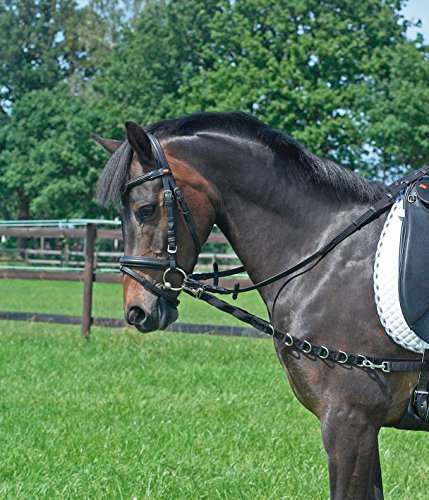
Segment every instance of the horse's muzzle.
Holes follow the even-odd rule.
[[[134,302],[125,312],[125,319],[127,323],[137,328],[140,332],[145,333],[157,330],[163,330],[166,328],[178,318],[178,310],[161,297],[160,299],[156,301],[156,305],[149,312],[144,310],[140,303]]]

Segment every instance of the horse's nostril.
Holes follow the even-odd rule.
[[[142,323],[146,316],[145,312],[140,308],[138,307],[131,307],[128,312],[126,318],[128,322],[132,325],[138,325]]]

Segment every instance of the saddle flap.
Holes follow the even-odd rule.
[[[429,342],[429,177],[424,176],[409,187],[404,198],[405,218],[402,225],[400,246],[399,265],[399,295],[402,312],[405,319],[410,328],[425,342]]]

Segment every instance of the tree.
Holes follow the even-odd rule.
[[[202,63],[202,51],[210,42],[209,22],[222,2],[218,0],[154,0],[146,1],[139,17],[133,19],[123,33],[123,38],[111,55],[105,62],[95,79],[93,87],[100,99],[100,107],[108,107],[110,116],[106,125],[106,130],[117,135],[122,133],[123,121],[130,119],[146,123],[170,116],[177,116],[176,104],[179,88],[188,79],[195,75]]]
[[[103,17],[101,0],[93,0],[98,9],[89,6],[79,10],[74,0],[5,0],[0,5],[0,208],[2,217],[28,219],[35,216],[44,217],[83,215],[91,208],[92,191],[96,178],[90,162],[93,157],[90,139],[90,124],[96,121],[97,114],[84,114],[90,104],[85,102],[88,80],[94,71],[94,63],[107,55],[112,45],[113,29]],[[111,0],[109,6],[112,16],[115,2]]]
[[[123,122],[132,120],[147,124],[160,119],[202,110],[242,110],[253,114],[272,126],[293,136],[313,151],[373,177],[388,176],[408,166],[416,167],[428,161],[428,48],[421,38],[409,42],[405,36],[406,23],[400,16],[402,0],[255,0],[93,0],[82,10],[71,0],[5,0],[0,6],[0,93],[0,211],[7,217],[62,217],[97,214],[92,195],[96,179],[106,158],[88,138],[92,132],[116,138],[123,138]]]
[[[8,147],[0,153],[0,191],[8,195],[0,199],[0,211],[8,218],[45,218],[86,217],[96,213],[93,190],[99,174],[97,166],[102,164],[105,159],[102,153],[90,139],[92,131],[102,126],[94,113],[89,112],[89,108],[83,97],[77,97],[73,95],[67,85],[63,84],[52,90],[37,90],[27,93],[16,103],[5,137]]]
[[[406,89],[412,79],[417,102],[427,94],[427,56],[425,62],[416,43],[407,42],[405,35],[406,23],[402,22],[400,12],[402,1],[367,0],[358,3],[353,0],[335,0],[327,2],[318,0],[244,0],[235,2],[225,1],[209,21],[210,40],[202,51],[203,57],[197,73],[184,81],[178,90],[181,97],[175,104],[177,114],[200,110],[222,110],[241,109],[257,116],[274,127],[292,135],[316,153],[330,157],[348,167],[374,174],[372,163],[380,167],[381,157],[374,154],[374,150],[394,148],[392,129],[413,128],[413,118],[417,113],[389,115],[394,122],[379,128],[391,98],[395,94],[395,106],[404,106],[407,100]],[[400,61],[405,53],[413,61],[419,60],[419,70],[414,69],[411,80],[401,69]],[[390,154],[382,158],[388,168],[414,161],[415,154],[405,158]],[[412,143],[414,152],[424,148],[422,135]]]
[[[402,45],[400,50],[386,51],[383,56],[388,62],[390,69],[390,77],[379,81],[376,86],[368,94],[368,131],[373,153],[378,163],[378,169],[374,169],[371,176],[386,178],[396,175],[404,169],[418,168],[429,164],[429,88],[427,84],[429,80],[429,47],[424,45],[421,38],[419,43],[407,42]]]
[[[82,47],[76,32],[79,22],[75,0],[4,0],[0,5],[0,110],[4,115],[9,113],[14,103],[22,96],[31,90],[52,88],[66,77],[74,73],[78,68],[84,71],[87,54],[82,51]]]

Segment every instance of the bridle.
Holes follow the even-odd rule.
[[[310,270],[340,243],[360,229],[376,219],[390,207],[399,193],[422,176],[429,173],[428,167],[412,172],[388,186],[384,196],[334,238],[328,242],[314,253],[295,265],[277,274],[251,286],[241,289],[237,283],[233,288],[224,288],[217,285],[220,277],[232,276],[245,271],[243,266],[219,273],[216,263],[213,273],[187,274],[177,263],[176,221],[179,210],[183,216],[198,253],[201,247],[196,231],[194,220],[184,199],[183,194],[176,183],[160,143],[152,134],[148,135],[158,169],[138,177],[130,179],[124,186],[123,197],[133,188],[144,183],[158,178],[162,178],[164,203],[166,207],[167,229],[167,258],[163,259],[124,255],[120,259],[120,270],[154,294],[165,299],[176,308],[179,302],[171,293],[183,291],[195,297],[282,342],[287,349],[294,349],[308,356],[356,367],[387,372],[396,372],[419,371],[429,377],[429,350],[425,352],[422,360],[374,357],[334,350],[323,345],[319,346],[279,330],[269,322],[247,311],[215,297],[212,293],[223,294],[231,294],[234,299],[241,293],[261,288],[288,277],[276,295],[275,302],[283,288],[292,280]],[[162,283],[150,281],[133,270],[147,268],[164,270]],[[167,280],[169,273],[178,273],[183,279],[180,287],[175,287]],[[201,282],[213,278],[213,285]]]
[[[158,168],[144,175],[130,179],[125,185],[123,191],[123,197],[133,188],[146,182],[161,178],[163,187],[163,197],[166,210],[167,232],[167,259],[123,255],[120,259],[120,270],[154,294],[165,299],[176,307],[179,302],[171,293],[181,291],[183,287],[173,287],[168,278],[170,273],[178,273],[184,280],[188,275],[182,268],[177,266],[177,248],[176,223],[179,210],[183,216],[198,254],[201,247],[197,234],[194,220],[185,201],[183,194],[176,183],[169,165],[159,141],[152,134],[147,134],[151,144],[153,154]],[[147,268],[164,270],[162,283],[155,283],[138,274],[134,269],[144,269]]]

